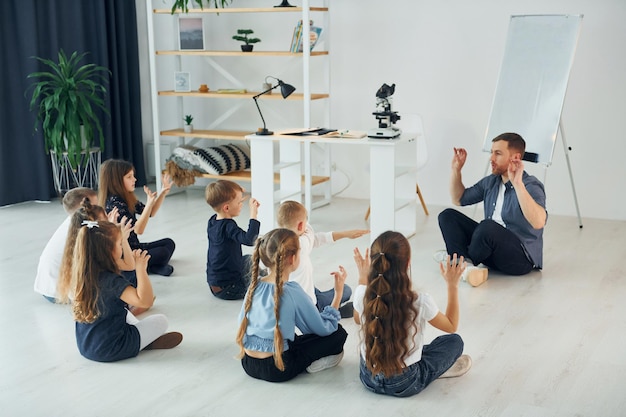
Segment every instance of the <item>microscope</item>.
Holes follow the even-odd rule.
[[[376,91],[376,111],[372,113],[378,121],[378,128],[376,129],[369,130],[367,136],[371,138],[378,138],[389,139],[397,137],[401,134],[401,130],[393,125],[401,118],[396,112],[391,110],[391,97],[395,91],[395,83],[390,86],[385,83]]]

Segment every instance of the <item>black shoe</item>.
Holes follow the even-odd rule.
[[[167,349],[173,348],[177,346],[182,342],[183,336],[180,332],[170,332],[164,334],[160,336],[155,340],[144,348],[144,350]]]
[[[342,319],[343,318],[349,318],[353,317],[353,311],[354,311],[353,307],[353,303],[349,301],[344,304],[345,305],[340,306],[339,311]]]
[[[152,273],[164,276],[169,276],[173,273],[174,269],[171,265],[167,264],[168,265],[154,266],[153,266],[149,268],[149,272]]]

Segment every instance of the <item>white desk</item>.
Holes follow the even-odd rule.
[[[416,216],[415,169],[417,157],[416,152],[416,134],[404,133],[397,139],[346,139],[315,136],[301,136],[279,135],[264,136],[250,135],[245,137],[250,141],[251,151],[251,190],[253,195],[261,204],[258,218],[261,224],[261,233],[265,233],[275,227],[275,204],[285,200],[302,201],[303,195],[308,207],[312,201],[311,190],[310,144],[315,143],[338,144],[369,147],[370,164],[370,218],[371,242],[385,230],[396,230],[408,236],[414,235],[416,228]],[[275,188],[274,175],[277,171],[281,177],[277,190]],[[346,229],[362,227],[355,221],[355,225],[345,225]],[[279,145],[278,158],[275,158],[275,144]],[[365,211],[358,214],[358,219],[365,215]]]

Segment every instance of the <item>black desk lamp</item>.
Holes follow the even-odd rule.
[[[279,5],[273,6],[276,7],[297,7],[290,4],[289,4],[288,0],[283,0],[281,4]]]
[[[287,98],[290,95],[295,91],[295,87],[289,84],[284,83],[283,81],[274,77],[268,76],[266,79],[266,84],[268,78],[272,78],[278,81],[276,85],[254,96],[253,97],[255,103],[260,115],[263,122],[263,128],[259,128],[256,134],[259,135],[273,135],[275,132],[270,131],[266,128],[266,124],[259,106],[258,103],[257,98],[263,95],[268,93],[277,87],[281,87],[281,94],[283,98]]]

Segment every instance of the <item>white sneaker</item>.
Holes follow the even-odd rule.
[[[463,375],[468,372],[471,367],[472,363],[471,356],[463,354],[459,357],[451,367],[438,378],[449,378],[458,377]]]
[[[488,278],[488,269],[484,267],[479,267],[471,265],[467,265],[461,277],[462,280],[468,282],[471,286],[476,287],[482,285]]]
[[[448,255],[447,251],[445,250],[438,250],[438,251],[434,253],[433,258],[437,263],[440,263],[445,262],[446,258]]]
[[[309,373],[313,373],[321,371],[335,366],[339,364],[343,357],[344,353],[343,351],[338,354],[326,356],[319,359],[311,363],[305,370]]]

